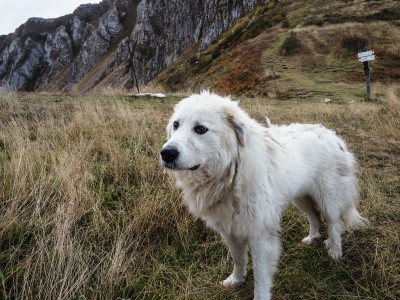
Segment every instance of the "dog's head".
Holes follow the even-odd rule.
[[[241,120],[245,114],[238,106],[237,102],[232,101],[228,98],[224,98],[207,92],[203,92],[200,94],[196,94],[184,99],[176,105],[174,112],[168,124],[167,129],[168,140],[162,148],[160,153],[162,165],[167,168],[175,170],[180,170],[195,171],[199,169],[206,169],[210,171],[217,170],[224,170],[232,161],[236,159],[240,147],[244,147],[246,142],[246,128]]]

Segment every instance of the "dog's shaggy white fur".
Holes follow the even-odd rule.
[[[328,227],[328,237],[324,242],[329,255],[336,261],[342,256],[341,235],[344,231],[358,226],[367,221],[360,216],[355,207],[358,192],[354,157],[347,149],[345,142],[332,131],[320,125],[298,124],[264,127],[251,118],[239,108],[238,103],[208,92],[203,92],[184,99],[177,105],[167,127],[168,139],[161,151],[161,159],[163,166],[171,170],[178,186],[182,189],[185,202],[194,215],[203,219],[211,227],[220,233],[228,246],[234,262],[234,268],[232,274],[220,284],[227,287],[242,284],[246,279],[247,246],[252,253],[255,284],[254,299],[269,299],[271,286],[281,250],[279,236],[281,215],[287,205],[293,203],[308,215],[310,226],[309,235],[303,239],[303,243],[309,245],[320,238],[320,215],[326,219]]]

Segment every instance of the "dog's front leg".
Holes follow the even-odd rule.
[[[263,233],[257,236],[253,236],[249,241],[252,254],[253,265],[255,286],[254,289],[254,300],[263,300],[271,298],[271,290],[273,283],[273,276],[277,268],[277,265],[281,250],[280,241],[278,234]]]
[[[229,277],[222,281],[221,280],[221,285],[225,287],[232,287],[240,285],[244,283],[246,279],[247,271],[247,259],[248,261],[247,252],[247,241],[243,238],[239,238],[231,234],[228,234],[221,231],[221,235],[225,241],[228,246],[229,250],[234,262],[234,269],[232,273]]]

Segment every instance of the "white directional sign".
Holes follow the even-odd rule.
[[[361,52],[357,54],[357,59],[361,62],[371,61],[376,59],[377,57],[374,52],[373,50],[368,50],[370,51]]]
[[[367,92],[367,99],[370,99],[371,95],[371,88],[370,86],[371,80],[370,76],[371,72],[371,68],[369,62],[370,61],[375,60],[377,56],[375,54],[373,50],[369,50],[368,47],[364,47],[364,52],[357,53],[357,59],[361,62],[363,63],[366,80]]]

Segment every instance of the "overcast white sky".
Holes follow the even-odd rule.
[[[54,18],[62,16],[73,12],[80,4],[91,3],[98,3],[102,1],[98,0],[0,0],[0,35],[14,32],[16,28],[27,21],[30,17]]]

